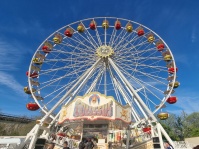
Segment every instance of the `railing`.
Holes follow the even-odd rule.
[[[25,139],[25,136],[5,136],[7,137],[3,136],[0,136],[0,149],[16,149],[19,144]]]

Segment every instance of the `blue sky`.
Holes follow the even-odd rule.
[[[116,0],[99,0],[95,1],[91,0],[45,1],[41,1],[37,0],[33,1],[21,0],[17,1],[13,0],[2,0],[0,7],[0,92],[0,112],[18,115],[26,115],[31,116],[40,114],[37,112],[27,111],[25,106],[30,100],[28,96],[23,93],[23,87],[27,85],[27,78],[25,74],[29,66],[30,61],[37,47],[52,33],[61,27],[78,20],[100,16],[110,16],[130,19],[145,25],[161,36],[169,46],[173,53],[179,70],[178,75],[178,79],[182,85],[176,90],[176,95],[179,100],[176,105],[172,105],[164,109],[169,112],[178,113],[183,110],[188,113],[198,111],[199,103],[199,94],[198,87],[199,81],[198,77],[199,69],[199,65],[198,61],[199,57],[199,16],[198,18],[199,11],[198,7],[199,1],[193,0],[183,0],[179,1],[175,0],[150,0],[126,0],[122,1]]]

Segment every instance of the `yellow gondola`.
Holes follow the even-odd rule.
[[[33,61],[33,63],[37,65],[41,65],[43,62],[44,61],[40,61],[39,58],[34,58]]]
[[[168,119],[169,115],[168,113],[162,112],[158,114],[158,118],[161,120],[165,120]]]
[[[174,87],[173,84],[173,82],[169,83],[169,86],[172,87],[173,86],[173,88],[175,88],[179,87],[180,83],[177,81],[175,82],[174,83]]]
[[[169,61],[172,60],[172,56],[170,55],[165,55],[164,58],[165,61]]]
[[[102,24],[102,26],[105,30],[106,29],[109,27],[109,23],[108,20],[104,20]]]
[[[150,32],[147,36],[147,38],[148,42],[152,43],[155,39],[154,35],[151,33]]]
[[[31,91],[28,87],[24,87],[24,92],[27,94],[31,94]],[[32,89],[33,94],[36,90],[37,89],[32,88]]]
[[[82,23],[80,23],[77,28],[78,32],[82,33],[86,30],[85,29]]]
[[[133,31],[133,27],[131,23],[128,23],[126,26],[126,31],[128,32],[132,32]]]
[[[62,37],[60,34],[56,34],[54,38],[53,39],[54,43],[56,44],[60,44],[61,43],[63,38]]]

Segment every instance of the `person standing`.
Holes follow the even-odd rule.
[[[66,140],[63,145],[64,146],[63,149],[70,149],[68,146],[68,142]]]
[[[174,149],[172,145],[169,144],[169,142],[166,142],[164,143],[165,149]]]
[[[94,145],[90,138],[89,138],[87,143],[86,144],[86,149],[93,149]]]
[[[83,137],[81,141],[79,144],[79,149],[84,149],[85,147],[85,139]]]
[[[96,138],[92,138],[93,145],[94,145],[93,149],[97,149],[97,143]]]

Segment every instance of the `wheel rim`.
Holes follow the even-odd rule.
[[[35,88],[36,92],[34,93],[30,90],[35,101],[40,107],[42,111],[46,113],[64,94],[80,77],[83,73],[95,63],[97,59],[102,59],[102,62],[96,67],[96,71],[92,74],[90,78],[76,95],[83,95],[88,92],[95,91],[114,96],[117,101],[123,104],[127,104],[121,92],[122,91],[131,103],[136,112],[142,117],[142,115],[139,109],[122,80],[116,73],[109,63],[107,58],[110,57],[120,69],[145,103],[153,113],[162,107],[171,93],[176,79],[176,72],[168,76],[168,71],[167,64],[164,60],[162,54],[167,51],[170,53],[174,69],[176,69],[174,58],[170,49],[161,37],[151,30],[143,25],[136,22],[120,18],[106,17],[99,17],[97,18],[91,18],[75,22],[61,28],[52,34],[39,46],[34,55],[30,64],[29,71],[35,72],[34,66],[38,67],[41,70],[37,71],[40,77],[34,79],[29,76],[28,80],[29,84],[29,88]],[[39,56],[36,55],[39,53],[44,55],[45,59],[41,65],[37,65],[32,61]],[[42,48],[46,41],[52,44],[53,48],[49,53],[44,53]],[[60,44],[54,44],[53,41],[54,35],[58,33],[64,38]],[[161,40],[165,47],[163,51],[158,51],[155,44],[158,40]],[[68,27],[74,31],[72,37],[68,37],[63,34]],[[148,35],[152,33],[156,39],[152,43],[148,42],[147,34]],[[96,30],[89,29],[89,25],[92,20],[96,22]],[[119,20],[121,24],[121,28],[119,30],[115,29],[115,21]],[[130,23],[134,26],[132,32],[127,32],[126,27]],[[78,32],[77,28],[80,23],[84,26],[84,32]],[[143,28],[145,34],[138,36],[138,30],[140,26]],[[104,20],[109,22],[108,26],[102,27],[103,22]],[[174,77],[169,83],[167,77],[172,75]],[[32,83],[33,80],[39,82],[39,86]],[[44,98],[44,100],[38,100],[38,96]],[[164,93],[166,89],[168,91],[166,95]],[[70,98],[69,96],[62,105]],[[171,81],[172,85],[168,86]]]

